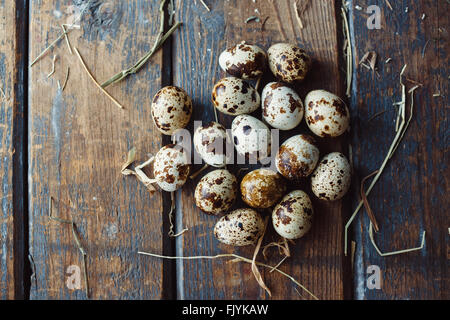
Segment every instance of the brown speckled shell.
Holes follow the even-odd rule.
[[[153,164],[153,171],[156,182],[161,189],[168,192],[172,192],[177,190],[183,186],[189,175],[190,169],[189,160],[186,153],[181,147],[171,144],[161,148],[156,155]]]
[[[190,120],[192,113],[192,100],[183,89],[173,86],[166,86],[158,91],[153,98],[151,108],[152,119],[158,130],[165,135],[170,135],[179,129],[186,127]]]
[[[223,167],[226,163],[226,148],[227,136],[225,127],[220,124],[216,122],[211,122],[203,126],[199,126],[195,131],[193,141],[195,149],[207,164],[216,167]]]
[[[244,43],[240,43],[222,52],[219,58],[219,64],[222,70],[235,77],[243,79],[255,79],[261,76],[265,72],[267,61],[267,55],[262,49],[257,46]]]
[[[305,99],[305,118],[308,126],[313,133],[320,137],[336,137],[341,135],[348,129],[350,122],[350,114],[348,108],[342,100],[337,96],[324,90],[316,90],[309,92]]]
[[[252,245],[256,243],[258,239],[262,234],[264,229],[264,221],[259,213],[252,209],[247,208],[245,209],[238,209],[229,214],[222,217],[215,225],[214,232],[215,237],[221,242],[228,245],[237,246],[241,246]]]
[[[271,82],[266,85],[262,93],[262,114],[267,123],[273,127],[282,130],[290,130],[298,126],[303,118],[304,112],[303,102],[297,93],[287,85],[280,82]]]
[[[216,108],[221,112],[230,115],[238,115],[251,113],[260,107],[260,95],[252,86],[245,81],[235,77],[228,77],[220,80],[214,87],[212,93],[212,100]]]
[[[245,157],[246,161],[258,160],[266,158],[271,155],[271,133],[268,127],[263,122],[256,118],[249,115],[242,115],[235,117],[232,123],[231,130],[234,145],[238,154]]]
[[[351,167],[346,157],[341,153],[335,152],[327,155],[322,159],[311,177],[311,187],[313,192],[318,198],[329,201],[333,201],[341,199],[346,194],[349,189],[351,181]]]
[[[319,158],[319,150],[316,145],[314,138],[308,135],[301,134],[290,138],[281,145],[275,159],[275,164],[278,172],[286,178],[292,180],[298,180],[308,176],[312,173],[318,162]]]
[[[271,207],[279,201],[283,195],[286,189],[285,182],[279,174],[271,170],[265,169],[257,169],[245,175],[241,182],[240,188],[243,201],[251,207],[262,209]]]
[[[271,70],[275,77],[284,82],[291,83],[304,80],[311,66],[311,59],[307,53],[302,49],[294,45],[285,43],[279,43],[271,46],[268,50],[268,57],[270,70]]]
[[[216,215],[227,212],[232,206],[236,198],[238,185],[236,177],[227,170],[223,170],[219,169],[211,172],[204,176],[198,183],[194,193],[194,196],[197,207],[201,209],[204,212],[212,215]]]
[[[310,229],[312,225],[313,215],[313,207],[309,196],[304,192],[300,190],[295,190],[286,195],[278,205],[274,209],[272,213],[272,220],[274,228],[279,235],[287,239],[297,239],[303,237]]]

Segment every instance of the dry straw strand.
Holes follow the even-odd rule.
[[[89,0],[85,7],[83,9],[78,16],[72,23],[71,25],[64,25],[69,27],[61,34],[47,47],[31,62],[30,67],[31,67],[38,61],[52,48],[65,36],[72,30],[75,25],[75,23],[79,21],[89,6],[92,0]]]
[[[74,48],[75,51],[79,59],[85,70],[91,79],[98,88],[108,97],[121,109],[123,109],[123,106],[114,98],[98,83],[89,70],[86,65],[84,61],[77,48]]]
[[[167,0],[161,0],[159,9],[160,15],[160,27],[158,35],[156,40],[152,48],[137,62],[131,67],[120,72],[116,74],[108,80],[104,82],[101,86],[105,88],[110,85],[121,81],[130,75],[138,72],[154,54],[164,43],[177,28],[183,24],[179,22],[174,25],[164,35],[164,23],[165,19],[164,6]]]
[[[138,254],[150,256],[164,259],[177,260],[202,260],[200,259],[210,260],[222,258],[233,258],[233,260],[238,261],[249,263],[251,264],[253,260],[234,254],[220,254],[212,256],[186,256],[188,257],[180,256],[167,256],[161,255],[145,252],[139,251]],[[275,269],[275,271],[286,277],[310,295],[314,300],[320,300],[315,295],[300,283],[294,278],[288,274],[284,272],[279,269]],[[258,262],[254,262],[258,265],[267,268],[272,269],[273,267],[269,265]]]
[[[388,162],[395,152],[401,141],[409,125],[413,115],[414,107],[414,99],[411,100],[410,109],[410,115],[408,120],[405,119],[406,99],[406,93],[405,86],[402,80],[402,77],[406,69],[407,65],[405,65],[402,70],[400,74],[400,83],[402,87],[402,100],[400,103],[398,114],[401,115],[401,120],[396,131],[396,134],[385,158],[377,173],[371,183],[365,194],[367,197],[373,188],[383,172]],[[350,218],[345,226],[344,239],[344,254],[347,256],[348,229],[360,210],[364,203],[363,200],[361,200]],[[395,252],[390,254],[390,255],[408,252],[412,251],[410,249],[406,249],[399,252]],[[411,89],[411,97],[413,97],[414,91],[420,86],[417,86]],[[373,228],[372,223],[370,223],[370,228]],[[375,241],[371,242],[375,245]],[[378,254],[381,251],[377,250]],[[417,248],[413,248],[414,250]]]

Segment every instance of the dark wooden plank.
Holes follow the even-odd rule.
[[[303,15],[304,29],[300,30],[296,21],[292,1],[274,1],[274,6],[268,1],[206,1],[212,12],[206,11],[199,1],[176,1],[177,17],[184,22],[184,27],[175,38],[173,59],[174,69],[174,84],[183,87],[193,98],[195,107],[194,120],[210,121],[214,119],[211,98],[211,91],[215,83],[225,75],[218,66],[218,57],[223,50],[243,40],[256,44],[266,49],[272,44],[283,41],[296,43],[305,48],[314,57],[314,68],[305,83],[297,88],[303,98],[310,89],[322,88],[342,95],[343,83],[339,67],[339,52],[341,47],[337,40],[341,32],[337,25],[336,17],[341,10],[334,1],[312,1]],[[343,238],[344,202],[329,204],[314,200],[316,219],[312,230],[292,248],[292,256],[281,268],[296,278],[321,299],[344,299]],[[266,295],[254,280],[249,264],[227,264],[222,261],[183,261],[177,263],[178,297],[184,299],[261,299]],[[177,255],[189,256],[202,255],[212,255],[231,251],[251,258],[253,248],[236,249],[219,243],[213,236],[212,231],[217,218],[206,216],[197,209],[193,200],[193,193],[197,180],[188,183],[179,194],[180,205],[177,214],[178,228],[187,227],[191,230],[177,240]],[[274,299],[301,299],[291,282],[277,274],[261,270],[268,286],[272,291]],[[346,137],[320,141],[322,154],[344,150]],[[255,15],[256,8],[262,21],[269,15],[263,32],[259,22],[244,23],[248,17]],[[220,121],[229,128],[233,117],[220,115]],[[290,135],[308,131],[304,123]],[[275,256],[269,262],[275,265],[280,258]],[[276,240],[272,230],[266,238]]]
[[[30,96],[29,135],[30,146],[29,165],[30,199],[30,250],[36,266],[37,285],[32,284],[31,299],[85,299],[82,260],[69,227],[48,219],[49,195],[54,198],[54,214],[66,219],[73,218],[78,227],[81,240],[87,251],[87,266],[91,297],[95,299],[160,299],[163,295],[163,276],[162,261],[145,259],[136,254],[139,249],[162,253],[163,241],[162,208],[161,194],[150,197],[145,187],[133,177],[123,177],[119,171],[131,146],[138,148],[137,161],[144,161],[161,147],[161,136],[153,127],[150,112],[150,99],[161,86],[162,52],[158,52],[138,74],[119,84],[109,87],[108,91],[126,107],[122,111],[95,87],[83,69],[76,55],[71,55],[62,40],[57,47],[31,69],[29,87]],[[92,1],[90,7],[80,22],[81,30],[74,30],[69,35],[72,45],[78,49],[95,77],[100,81],[104,81],[115,73],[133,64],[151,48],[159,29],[158,1],[110,1]],[[33,58],[60,34],[59,24],[67,22],[74,10],[76,15],[87,1],[35,1],[31,3],[30,32],[31,54]],[[67,270],[72,264],[81,268],[81,290],[71,290],[66,285],[68,277]],[[67,67],[70,67],[70,76],[64,92],[58,91],[57,80],[64,83]],[[53,54],[57,54],[56,73],[47,79],[51,66]]]
[[[26,7],[25,2],[16,2],[6,3],[4,1],[0,3],[0,86],[1,90],[0,99],[0,170],[3,174],[0,184],[0,199],[1,203],[0,218],[0,299],[23,299],[25,295],[24,280],[25,243],[24,222],[24,173],[23,169],[24,145],[24,128],[25,120],[24,105],[26,98],[24,94],[24,68],[26,35],[25,37],[26,13]],[[17,19],[22,16],[25,20]]]
[[[424,85],[416,91],[414,117],[402,143],[368,198],[380,226],[380,233],[375,235],[378,246],[385,252],[419,246],[422,232],[426,230],[426,244],[423,250],[397,256],[381,257],[377,254],[368,237],[369,221],[366,214],[360,216],[353,226],[357,244],[357,253],[355,267],[355,299],[449,299],[448,269],[449,223],[447,190],[449,186],[448,153],[448,142],[449,130],[447,113],[448,105],[448,50],[449,4],[444,1],[390,1],[394,10],[388,9],[385,1],[352,1],[362,7],[362,11],[352,9],[351,16],[355,48],[355,61],[357,65],[367,51],[375,51],[378,55],[377,67],[380,77],[373,76],[371,72],[361,67],[355,71],[356,82],[353,88],[352,111],[352,138],[355,171],[359,177],[356,182],[380,166],[394,137],[395,119],[396,112],[392,104],[401,100],[399,74],[404,64],[408,64],[405,74],[407,78],[415,80]],[[366,26],[366,7],[374,3],[382,9],[381,30],[369,30]],[[381,271],[381,290],[368,289],[366,285],[368,265],[378,265]],[[387,112],[368,122],[371,116],[383,110]],[[355,194],[353,207],[359,197]],[[442,96],[432,97],[436,92]],[[384,62],[389,58],[393,60],[389,63]],[[409,88],[415,84],[408,83]]]

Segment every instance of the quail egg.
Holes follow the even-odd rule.
[[[305,118],[308,126],[313,133],[320,137],[336,137],[341,135],[348,129],[350,122],[350,114],[348,109],[344,102],[337,96],[324,90],[316,90],[309,92],[305,99],[305,105],[306,109],[305,114]]]
[[[257,169],[245,175],[241,182],[240,188],[243,201],[251,207],[261,209],[268,208],[276,204],[282,197],[286,189],[285,181],[279,174],[271,170],[265,169]]]
[[[173,144],[165,146],[159,150],[155,157],[153,167],[153,171],[156,182],[161,189],[168,192],[172,192],[182,187],[185,183],[188,177],[190,170],[189,160],[186,153],[181,147]]]
[[[271,82],[264,87],[262,94],[262,104],[263,116],[266,122],[273,127],[282,130],[290,130],[298,126],[303,117],[304,111],[302,100],[294,90],[288,86],[280,82]]]
[[[297,239],[303,237],[311,228],[313,217],[313,209],[311,201],[308,195],[304,192],[300,190],[295,190],[286,195],[278,205],[274,209],[272,213],[272,220],[274,228],[279,235],[287,239]]]
[[[194,193],[194,196],[197,207],[207,214],[216,215],[226,212],[231,208],[236,198],[238,185],[236,177],[227,170],[223,170],[219,169],[211,172],[204,176],[198,183]]]
[[[242,115],[236,117],[233,121],[231,130],[234,144],[237,151],[241,156],[245,156],[247,160],[249,159],[253,159],[257,160],[266,158],[270,155],[271,147],[271,132],[265,124],[259,120],[249,115]]]
[[[313,171],[316,166],[319,159],[319,150],[315,144],[315,140],[309,135],[301,134],[302,135],[297,135],[290,138],[281,145],[275,159],[275,164],[278,172],[286,178],[292,180],[297,180],[309,176]]]
[[[340,199],[346,194],[349,189],[351,181],[351,169],[348,159],[341,153],[335,152],[327,155],[321,160],[311,177],[311,187],[314,194],[319,198],[325,200],[332,201]]]
[[[183,89],[173,86],[166,86],[157,92],[152,101],[151,110],[152,118],[158,130],[165,135],[170,135],[179,129],[186,127],[190,120],[192,113],[192,100]]]
[[[264,231],[264,222],[260,214],[252,209],[246,208],[244,209],[238,209],[229,214],[222,217],[215,225],[214,232],[215,237],[222,243],[234,246],[243,246],[255,244]]]
[[[211,122],[203,126],[199,126],[195,131],[193,140],[194,146],[196,150],[207,164],[216,167],[223,167],[226,163],[226,153],[225,151],[227,138],[226,129],[220,124],[216,122]]]
[[[270,69],[275,76],[275,77],[284,82],[291,83],[304,80],[311,66],[311,59],[307,53],[302,49],[294,45],[286,43],[279,43],[271,46],[268,50],[268,60]]]
[[[260,104],[260,95],[252,86],[243,80],[235,77],[228,77],[222,79],[214,86],[212,94],[212,100],[216,108],[221,112],[230,115],[238,115],[251,113],[259,108]]]
[[[219,57],[219,64],[222,70],[235,77],[243,79],[255,79],[261,76],[265,71],[267,60],[267,55],[262,49],[257,46],[248,44],[242,42],[222,52]]]

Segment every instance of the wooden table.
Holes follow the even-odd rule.
[[[303,97],[310,89],[326,89],[345,97],[346,70],[341,2],[328,0],[311,1],[300,15],[304,28],[299,27],[292,0],[205,0],[210,12],[198,1],[175,0],[175,20],[184,24],[141,71],[107,90],[126,108],[120,110],[89,79],[75,54],[70,54],[63,39],[30,69],[30,62],[61,33],[60,25],[71,21],[88,1],[34,1],[0,2],[0,87],[3,91],[0,107],[0,170],[4,173],[0,183],[0,299],[87,299],[84,281],[79,289],[67,285],[77,267],[82,270],[83,262],[70,226],[49,219],[49,200],[53,198],[52,214],[75,222],[86,256],[90,298],[99,299],[264,299],[268,297],[255,281],[249,264],[218,260],[172,261],[137,255],[138,250],[167,255],[189,256],[235,253],[251,258],[253,248],[236,249],[220,244],[211,232],[217,218],[203,215],[193,203],[193,191],[198,180],[190,181],[177,193],[176,230],[186,227],[190,230],[175,240],[168,237],[170,196],[161,192],[152,197],[134,177],[122,177],[120,170],[129,149],[136,145],[138,161],[144,161],[169,141],[155,130],[150,115],[151,97],[163,86],[172,84],[182,87],[193,97],[194,119],[206,121],[214,119],[210,93],[215,82],[225,75],[218,66],[218,55],[226,48],[244,40],[267,49],[271,44],[282,41],[296,43],[307,50],[314,59],[314,68],[305,83],[296,88]],[[320,140],[321,152],[341,151],[351,156],[354,169],[352,190],[344,200],[330,204],[315,200],[316,218],[309,234],[291,246],[292,256],[280,268],[298,280],[321,299],[449,299],[449,226],[448,111],[448,20],[449,4],[444,1],[418,0],[393,1],[377,0],[350,1],[348,14],[353,62],[351,94],[348,100],[352,116],[350,133],[338,139]],[[69,32],[70,44],[78,49],[95,78],[102,81],[134,63],[151,48],[159,29],[159,1],[129,0],[92,1],[80,22],[81,29]],[[368,198],[382,230],[375,235],[378,246],[384,252],[419,246],[422,232],[427,231],[423,250],[395,256],[379,257],[368,235],[369,218],[362,210],[350,229],[350,239],[356,242],[353,267],[350,256],[343,255],[344,226],[359,200],[360,179],[380,167],[393,138],[396,114],[393,104],[401,99],[399,73],[406,63],[405,76],[421,84],[415,95],[414,117],[404,139]],[[279,274],[260,269],[274,299],[310,299],[308,295]],[[369,29],[367,7],[373,4],[380,6],[381,29]],[[381,289],[369,289],[366,283],[373,265],[380,267]],[[363,57],[369,50],[377,53],[376,73],[360,65]],[[275,264],[280,258],[274,250],[267,263]],[[229,127],[232,118],[220,114],[220,121]],[[48,78],[54,55],[57,55],[54,74]],[[57,87],[63,83],[70,68],[69,77],[64,92]],[[277,240],[272,230],[264,241]],[[261,21],[244,21],[255,14]],[[303,123],[295,132],[308,132]],[[408,81],[408,89],[416,83]]]

